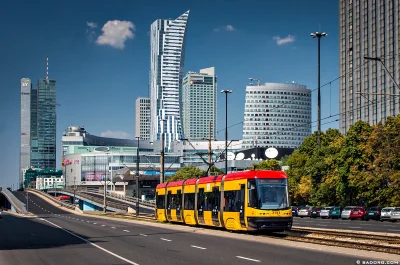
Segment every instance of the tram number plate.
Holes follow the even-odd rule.
[[[278,211],[272,211],[271,215],[280,215],[280,212]]]

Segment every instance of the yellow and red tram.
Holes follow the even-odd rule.
[[[289,204],[287,176],[283,171],[261,170],[250,170],[222,175],[164,183],[157,185],[156,192],[156,217],[159,222],[179,222],[191,225],[201,225],[217,227],[223,227],[229,230],[259,230],[282,231],[291,229],[293,220],[291,208]]]

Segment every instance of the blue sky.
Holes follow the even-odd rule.
[[[338,1],[302,0],[261,1],[255,0],[183,1],[143,0],[93,1],[33,1],[5,0],[0,10],[0,25],[3,37],[0,43],[0,88],[2,92],[2,103],[0,107],[0,142],[2,149],[0,163],[1,169],[0,186],[10,185],[18,180],[19,156],[20,78],[30,77],[35,85],[38,78],[44,78],[46,71],[46,56],[49,55],[49,77],[57,80],[57,101],[60,105],[57,110],[57,160],[60,167],[60,144],[62,134],[66,127],[73,125],[82,125],[92,134],[120,135],[134,138],[135,101],[138,96],[148,96],[149,60],[149,31],[151,22],[159,18],[175,18],[190,9],[187,37],[185,72],[215,66],[219,89],[230,89],[234,91],[229,97],[229,110],[228,125],[239,123],[243,120],[245,89],[249,77],[261,78],[263,82],[295,82],[306,85],[311,89],[317,88],[317,40],[310,37],[310,32],[325,31],[329,36],[321,40],[321,85],[338,78]],[[322,88],[322,118],[338,113],[338,81]],[[218,101],[218,130],[224,129],[224,98],[220,95]],[[242,139],[242,124],[229,129],[229,139]],[[118,20],[121,27],[118,35],[112,35],[106,22]],[[313,92],[313,122],[316,118],[316,92]],[[338,122],[322,125],[323,129],[338,127]],[[225,134],[221,130],[216,137],[223,140]],[[325,119],[322,124],[338,118]]]

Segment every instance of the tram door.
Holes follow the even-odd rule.
[[[205,197],[204,192],[204,188],[199,188],[198,195],[197,193],[198,198],[197,203],[197,211],[198,221],[200,224],[204,224],[205,223],[204,218],[204,209],[205,211],[204,205]]]
[[[213,201],[212,217],[212,221],[215,226],[220,226],[219,218],[220,208],[220,196],[219,187],[214,187],[213,190],[214,200]]]
[[[240,195],[240,222],[242,227],[246,227],[245,220],[245,209],[244,205],[245,197],[245,184],[241,184]]]
[[[176,201],[175,204],[176,202],[175,208],[176,206],[176,215],[177,221],[182,221],[181,215],[182,199],[181,190],[178,190],[177,193],[176,197]]]
[[[173,198],[172,193],[171,191],[168,191],[167,198],[167,220],[171,221],[172,220],[171,211],[171,207],[173,207],[172,203],[173,204],[174,203],[172,199]]]

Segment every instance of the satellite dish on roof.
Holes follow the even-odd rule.
[[[278,150],[275,148],[268,148],[265,152],[266,157],[271,159],[276,158],[278,154]]]
[[[227,160],[234,160],[235,156],[233,152],[227,152]]]
[[[236,160],[243,160],[245,156],[244,153],[240,152],[242,153],[238,153],[236,156]]]

